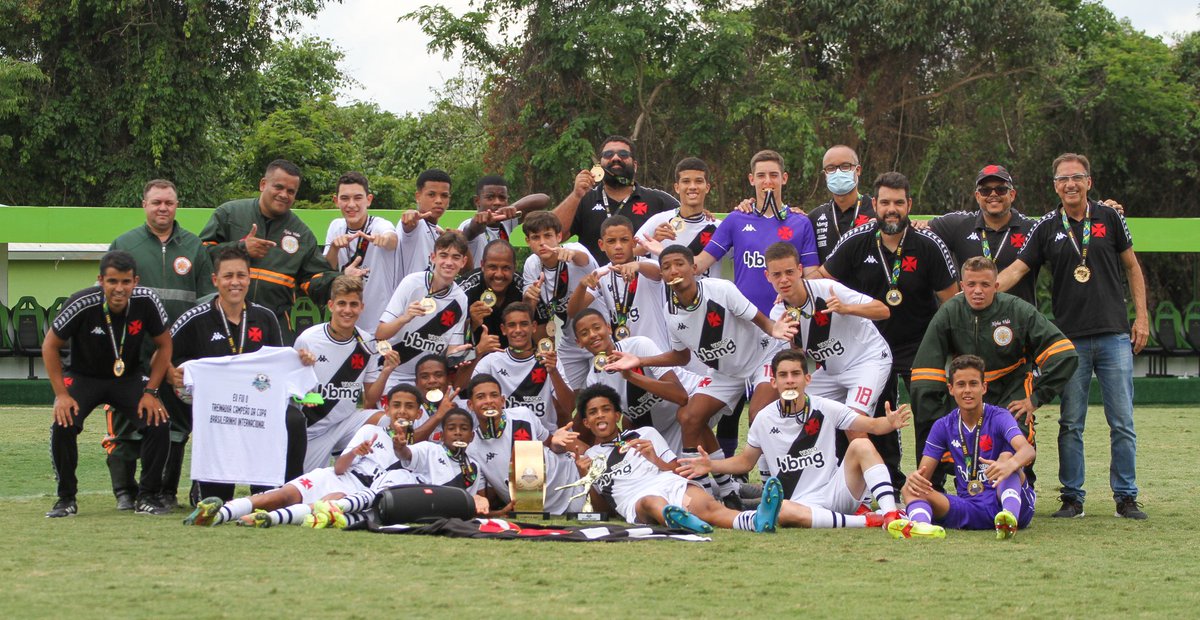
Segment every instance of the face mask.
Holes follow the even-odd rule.
[[[848,194],[856,189],[857,183],[853,170],[849,171],[842,171],[838,170],[831,174],[826,174],[826,184],[829,191],[835,195],[840,196]]]

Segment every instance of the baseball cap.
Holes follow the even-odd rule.
[[[1012,185],[1014,182],[1010,174],[1003,166],[993,164],[985,166],[979,171],[976,181],[977,185],[985,179],[989,177],[996,177]]]

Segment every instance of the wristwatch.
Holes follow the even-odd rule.
[[[151,388],[147,387],[143,389],[143,393],[151,395],[155,397],[159,397],[159,388]]]

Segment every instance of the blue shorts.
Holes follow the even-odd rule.
[[[941,519],[935,519],[935,523],[951,529],[970,530],[989,530],[995,528],[994,519],[996,514],[1002,510],[998,495],[993,489],[988,488],[977,496],[966,496],[946,495],[949,502],[949,510]],[[1035,491],[1027,485],[1023,485],[1020,490],[1022,494],[1022,505],[1020,513],[1017,517],[1019,528],[1026,528],[1032,520],[1036,499]]]

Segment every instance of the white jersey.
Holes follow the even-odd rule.
[[[719,223],[716,219],[706,216],[702,213],[696,216],[688,217],[680,216],[680,208],[661,212],[651,216],[636,233],[635,237],[639,238],[646,237],[653,238],[655,228],[664,223],[669,223],[674,217],[680,217],[684,222],[683,230],[676,232],[676,240],[666,239],[661,241],[663,248],[678,245],[686,246],[697,256],[702,252],[711,239]],[[707,270],[699,274],[706,277],[713,275],[713,269],[719,270],[719,263],[716,263]],[[657,254],[651,254],[654,259],[658,259]]]
[[[484,485],[484,478],[480,473],[480,468],[477,462],[471,458],[469,452],[463,455],[462,460],[455,460],[443,444],[429,441],[408,445],[412,457],[408,460],[401,459],[401,464],[418,478],[424,484],[455,487],[465,489],[468,493],[473,495],[481,491]]]
[[[621,373],[598,371],[591,366],[586,379],[585,386],[601,384],[614,388],[622,400],[622,410],[634,429],[651,426],[663,436],[673,451],[680,451],[682,446],[681,430],[676,416],[679,406],[641,388],[624,378]],[[614,344],[617,350],[643,357],[661,354],[662,349],[645,337],[632,336]],[[662,367],[647,367],[633,372],[641,372],[655,380],[677,369]]]
[[[342,453],[343,455],[354,450],[365,441],[372,440],[371,452],[364,456],[356,456],[347,470],[366,482],[365,486],[370,486],[371,482],[383,474],[398,461],[391,438],[386,430],[376,425],[364,425],[353,436]]]
[[[692,308],[684,308],[669,302],[666,318],[672,348],[676,350],[690,350],[693,357],[715,371],[732,378],[750,378],[784,343],[763,332],[753,321],[758,310],[737,288],[733,282],[715,278],[706,278],[697,282],[698,292]]]
[[[327,322],[309,327],[297,337],[294,346],[295,350],[308,350],[318,359],[313,367],[319,382],[318,390],[325,404],[302,408],[307,419],[309,437],[318,435],[327,429],[333,428],[354,413],[362,399],[364,390],[364,380],[369,362],[375,354],[373,338],[355,326],[355,336],[345,341],[334,340]]]
[[[776,401],[759,411],[752,424],[747,439],[747,444],[762,451],[771,476],[779,477],[784,487],[784,498],[801,503],[808,497],[811,504],[819,505],[838,468],[836,453],[836,431],[848,429],[859,414],[840,402],[810,395],[810,412],[805,420],[795,416],[784,417],[780,412],[780,401]]]
[[[572,293],[579,285],[582,279],[599,268],[595,260],[582,244],[572,242],[562,244],[562,247],[581,252],[588,257],[587,265],[581,267],[572,262],[561,262],[553,269],[545,269],[537,254],[532,254],[524,261],[523,278],[527,290],[542,277],[541,298],[539,302],[539,314],[545,316],[544,312],[563,321],[558,341],[560,356],[583,357],[587,355],[577,343],[570,319],[567,315],[567,304]],[[590,306],[603,311],[595,302]]]
[[[630,512],[626,508],[654,489],[661,488],[664,478],[683,479],[675,473],[661,470],[635,450],[628,450],[622,453],[615,442],[592,446],[585,454],[594,461],[599,459],[608,463],[608,467],[604,474],[594,483],[593,488],[615,509],[624,514]],[[655,454],[665,462],[671,462],[677,458],[662,436],[651,427],[621,431],[620,439],[625,442],[638,438],[648,439],[653,443]]]
[[[805,351],[807,357],[831,374],[838,374],[856,367],[860,362],[890,357],[889,347],[871,320],[858,316],[821,312],[826,309],[826,300],[834,293],[843,304],[864,304],[873,302],[873,298],[853,290],[838,282],[827,279],[801,280],[807,292],[807,300],[801,310],[800,329],[793,342]],[[770,318],[776,320],[783,316],[786,308],[785,303],[778,303],[771,309]]]
[[[185,385],[193,390],[193,438],[190,476],[193,480],[278,487],[284,482],[287,441],[285,422],[289,396],[301,397],[317,385],[317,377],[312,368],[303,365],[293,349],[281,347],[265,347],[258,351],[241,355],[198,359],[182,363]]]
[[[469,443],[467,452],[480,466],[481,471],[487,483],[506,504],[509,500],[509,475],[514,441],[533,441],[544,442],[550,434],[528,408],[522,407],[504,408],[505,426],[499,438],[485,439],[480,428],[475,429],[475,438]]]
[[[437,308],[432,314],[415,318],[404,325],[399,332],[389,339],[402,360],[401,365],[391,373],[386,386],[387,390],[398,383],[414,381],[417,363],[425,355],[430,353],[445,354],[448,348],[463,344],[465,339],[467,299],[465,293],[457,283],[452,283],[448,288],[433,296]],[[410,304],[430,296],[429,284],[432,277],[430,273],[422,271],[403,277],[379,319],[381,323],[390,321],[404,314]],[[374,379],[376,370],[369,378]]]
[[[395,281],[400,282],[407,276],[411,274],[426,271],[429,265],[436,241],[444,231],[441,227],[424,220],[418,220],[412,231],[404,231],[401,217],[395,226],[399,239],[396,253],[396,262]]]
[[[546,369],[534,354],[523,360],[515,357],[510,348],[485,355],[476,365],[472,376],[488,374],[496,378],[505,397],[505,408],[528,408],[549,433],[557,430],[557,412],[554,406],[555,391]]]
[[[666,297],[664,284],[659,280],[653,280],[639,273],[635,279],[627,281],[615,272],[609,272],[600,278],[599,288],[588,290],[601,305],[612,326],[618,325],[618,309],[626,308],[626,325],[633,336],[643,336],[648,338],[664,350],[670,345],[664,317]]]
[[[517,224],[518,220],[514,218],[491,225],[485,226],[482,233],[473,238],[468,240],[469,250],[473,259],[475,269],[481,268],[483,252],[487,244],[492,241],[498,239],[510,240],[511,235]],[[468,218],[460,224],[459,229],[466,237],[466,231],[473,218]]]
[[[396,250],[388,250],[362,239],[355,239],[347,246],[337,252],[337,269],[342,270],[357,258],[362,257],[361,267],[369,269],[368,273],[364,275],[363,310],[357,322],[358,327],[367,332],[373,332],[384,309],[396,285]],[[382,217],[369,215],[361,232],[376,236],[396,232],[393,224]],[[325,246],[329,247],[337,236],[358,231],[348,230],[345,218],[338,218],[331,222],[327,231]]]

